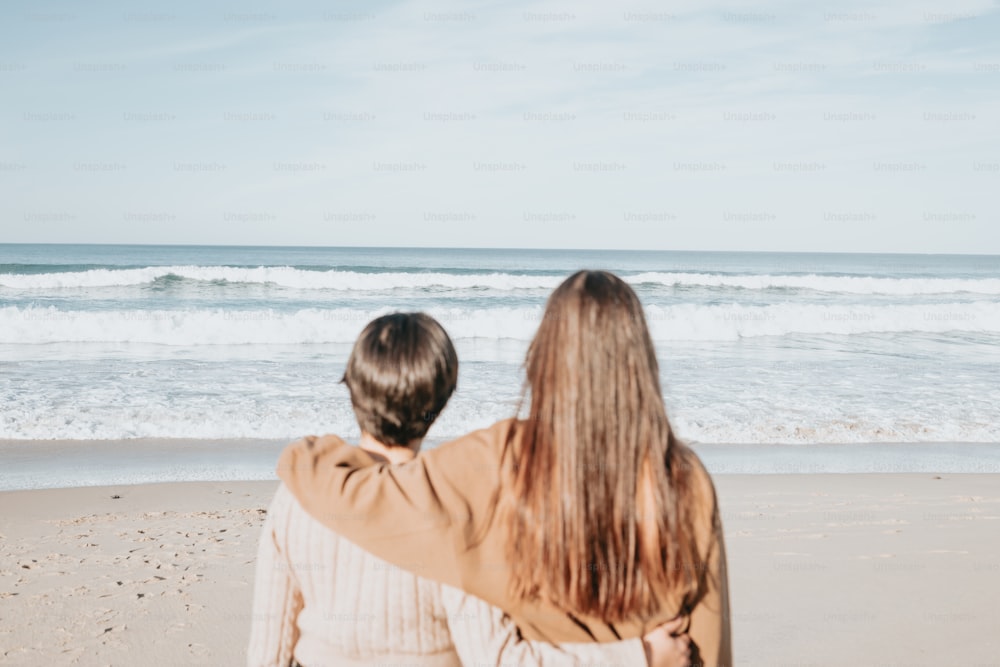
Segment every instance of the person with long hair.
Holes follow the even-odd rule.
[[[649,664],[655,667],[675,667],[686,664],[687,638],[670,638],[671,625],[653,630],[647,637],[607,645],[567,644],[557,647],[521,639],[513,622],[501,610],[459,590],[420,577],[372,556],[313,520],[282,484],[268,509],[259,544],[251,632],[246,664],[250,667],[331,666],[394,664],[457,667],[461,664],[513,664],[542,667],[575,667],[582,664]],[[392,313],[370,321],[354,344],[343,378],[362,433],[360,447],[389,465],[403,465],[415,456],[423,439],[457,386],[458,358],[449,336],[437,321],[424,313]],[[413,552],[409,561],[411,569],[425,557]]]
[[[722,527],[713,482],[693,451],[672,434],[659,383],[659,367],[640,301],[632,289],[616,275],[601,271],[581,271],[568,278],[552,294],[526,357],[525,417],[508,419],[425,452],[403,466],[386,466],[334,436],[304,439],[286,447],[278,464],[278,475],[310,515],[377,556],[405,568],[415,552],[429,556],[420,575],[460,588],[506,611],[528,639],[556,642],[607,641],[638,637],[659,624],[680,616],[689,635],[692,665],[732,665],[728,581]]]

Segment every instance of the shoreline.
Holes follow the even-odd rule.
[[[739,665],[878,665],[991,664],[1000,650],[1000,637],[994,631],[1000,617],[994,597],[1000,581],[1000,475],[816,474],[808,475],[715,475],[728,552],[735,651]],[[133,664],[138,650],[165,664],[241,664],[249,632],[255,553],[261,525],[276,482],[167,483],[1,492],[0,506],[0,596],[7,611],[0,638],[6,664]]]
[[[267,439],[189,439],[142,438],[126,440],[0,440],[0,459],[6,470],[0,482],[0,491],[192,482],[275,481],[274,467],[283,448],[290,440]],[[908,474],[1000,474],[1000,443],[922,443],[758,444],[691,443],[693,448],[713,475]],[[444,441],[430,438],[425,449],[431,449]]]

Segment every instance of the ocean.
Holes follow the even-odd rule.
[[[753,460],[753,446],[800,445],[798,461],[809,451],[888,451],[876,444],[1000,443],[1000,256],[457,249],[76,245],[0,245],[0,440],[38,449],[44,441],[115,441],[121,449],[144,440],[285,442],[307,433],[334,432],[353,439],[358,434],[345,388],[339,382],[351,344],[368,320],[390,311],[425,311],[439,319],[452,336],[460,357],[459,389],[428,437],[434,444],[514,414],[521,389],[523,358],[550,291],[577,268],[614,270],[637,289],[658,350],[666,404],[677,434],[718,458],[723,450]]]

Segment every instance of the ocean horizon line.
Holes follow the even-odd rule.
[[[703,249],[595,248],[464,246],[406,246],[382,245],[378,246],[350,245],[255,244],[150,243],[104,242],[2,242],[0,247],[44,246],[49,247],[112,247],[135,248],[217,248],[238,249],[242,248],[267,249],[396,250],[439,251],[483,251],[500,252],[504,251],[562,253],[625,253],[648,254],[668,253],[681,254],[758,255],[869,256],[959,257],[1000,257],[1000,253],[949,253],[875,250],[838,251],[790,250],[719,250]]]

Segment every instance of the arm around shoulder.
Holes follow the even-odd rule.
[[[490,428],[477,431],[418,455],[413,461],[397,466],[378,464],[370,455],[334,436],[304,439],[288,446],[282,454],[277,473],[307,512],[320,522],[376,556],[406,569],[414,554],[420,554],[422,567],[429,561],[434,566],[420,570],[421,576],[454,585],[459,585],[457,554],[465,550],[487,513],[499,483],[499,461],[509,422],[501,422]]]
[[[472,595],[447,586],[442,586],[442,596],[449,620],[449,629],[457,652],[464,665],[522,665],[528,667],[581,667],[599,665],[610,667],[629,667],[648,664],[641,638],[607,643],[565,643],[557,646],[546,642],[525,640],[511,618],[501,610]]]

